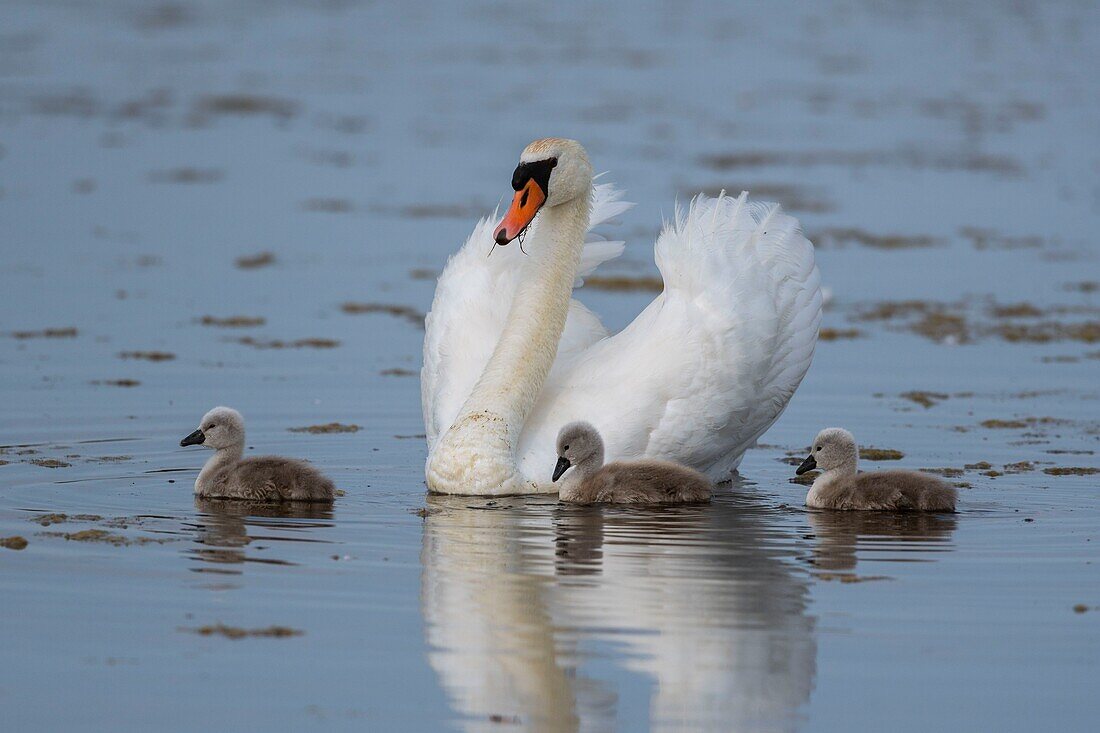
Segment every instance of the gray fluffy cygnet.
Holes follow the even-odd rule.
[[[198,429],[180,441],[180,446],[201,445],[214,449],[214,454],[205,464],[195,482],[195,494],[200,497],[265,501],[332,502],[335,495],[334,483],[316,469],[304,461],[274,456],[242,458],[245,439],[244,421],[239,412],[227,407],[215,407],[204,416]]]
[[[844,510],[877,510],[951,512],[955,510],[957,490],[935,477],[924,473],[905,470],[888,470],[857,473],[858,449],[853,434],[841,428],[828,428],[819,433],[810,448],[810,454],[795,472],[799,475],[816,468],[823,472],[815,480],[806,497],[806,505],[813,508]]]
[[[620,461],[604,464],[604,447],[602,439],[595,427],[585,422],[573,422],[562,428],[557,439],[558,460],[552,478],[557,482],[568,470],[573,469],[563,482],[558,496],[562,502],[578,504],[612,503],[633,504],[680,504],[708,502],[711,495],[712,485],[708,478],[696,470],[672,462],[655,460]]]

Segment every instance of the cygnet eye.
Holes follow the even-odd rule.
[[[216,427],[215,424],[210,424],[203,429],[206,430],[211,430],[215,428]]]
[[[822,448],[821,446],[817,446],[815,449],[816,451],[820,451]]]
[[[563,447],[563,451],[564,449],[565,451],[569,450],[569,446],[567,445]]]

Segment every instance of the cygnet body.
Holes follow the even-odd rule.
[[[935,477],[924,473],[904,470],[889,470],[857,473],[858,449],[853,434],[841,428],[828,428],[819,433],[810,448],[810,454],[795,472],[799,475],[816,468],[823,472],[815,480],[806,497],[806,505],[813,508],[843,510],[876,510],[950,512],[955,511],[957,490]]]
[[[629,504],[675,504],[709,502],[712,487],[710,482],[702,473],[672,462],[656,460],[618,461],[604,465],[604,447],[602,439],[595,427],[585,422],[573,422],[562,428],[557,439],[558,460],[553,475],[553,481],[558,481],[571,467],[572,470],[562,483],[559,495],[561,502],[580,504],[610,503]]]
[[[272,502],[278,501],[331,502],[336,494],[334,484],[316,469],[303,461],[275,456],[265,456],[242,458],[245,440],[244,422],[239,412],[227,407],[215,407],[204,416],[198,429],[180,441],[180,446],[201,445],[214,449],[214,454],[206,463],[195,481],[195,494],[201,497]]]

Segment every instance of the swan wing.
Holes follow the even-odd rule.
[[[435,439],[451,425],[484,369],[502,332],[518,282],[524,255],[518,246],[496,247],[493,235],[494,224],[499,218],[495,212],[491,217],[481,219],[460,250],[451,257],[439,278],[431,309],[426,318],[421,386],[424,420],[429,450]],[[609,183],[593,186],[593,202],[588,234],[579,264],[576,286],[602,263],[621,255],[625,242],[605,239],[590,230],[615,218],[634,205],[622,200],[622,192]],[[574,299],[571,305],[552,374],[563,364],[568,364],[589,346],[607,336],[607,332],[596,315]]]
[[[664,281],[664,290],[624,331],[589,346],[562,372],[551,375],[521,437],[519,452],[522,471],[536,481],[545,481],[554,464],[555,433],[566,422],[583,419],[592,422],[604,437],[608,460],[648,457],[677,460],[720,480],[739,464],[742,456],[781,414],[809,367],[816,344],[821,315],[820,279],[811,243],[802,235],[798,221],[773,204],[749,203],[745,192],[738,198],[698,196],[667,225],[656,242],[655,259]]]

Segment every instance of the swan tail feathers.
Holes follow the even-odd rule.
[[[723,194],[715,197],[698,194],[685,209],[678,206],[674,219],[666,224],[655,246],[655,259],[663,277],[667,302],[681,304],[691,329],[707,334],[704,340],[715,345],[714,361],[700,381],[709,384],[710,400],[702,410],[710,411],[707,429],[712,431],[710,446],[722,446],[723,452],[699,458],[714,479],[738,465],[742,455],[779,418],[811,364],[821,319],[821,288],[812,244],[803,236],[799,222],[774,203],[749,201],[747,191],[735,197]]]

